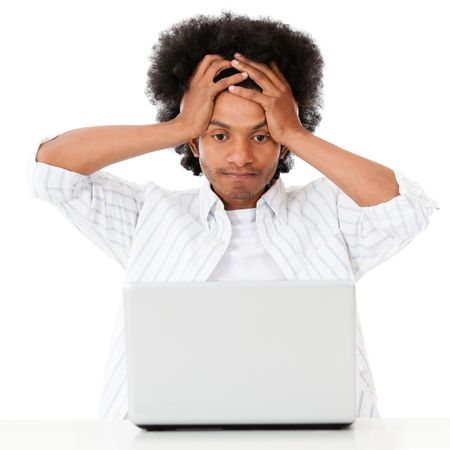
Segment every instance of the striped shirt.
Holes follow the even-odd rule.
[[[32,149],[27,162],[27,178],[30,194],[34,197],[49,202],[83,234],[125,269],[125,281],[207,281],[226,252],[231,240],[232,226],[222,201],[212,189],[206,176],[202,187],[185,190],[168,190],[151,181],[141,184],[125,180],[103,170],[85,175],[36,161],[37,149]],[[425,193],[419,184],[394,170],[399,187],[399,195],[388,201],[372,206],[359,206],[327,177],[320,177],[303,186],[285,186],[281,177],[261,196],[256,205],[256,226],[260,241],[288,280],[330,279],[351,279],[354,283],[370,270],[393,256],[410,243],[413,238],[427,227],[434,209],[440,209],[436,202]],[[128,407],[123,306],[120,302],[104,375],[104,385],[98,412],[99,419],[126,419]],[[380,417],[377,402],[377,396],[365,346],[359,315],[357,310],[357,417]],[[41,140],[39,144],[54,138],[58,135],[52,135]]]

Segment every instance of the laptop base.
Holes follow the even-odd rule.
[[[193,425],[189,424],[159,425],[135,425],[140,428],[149,431],[156,431],[195,430],[257,430],[266,429],[270,430],[293,429],[338,429],[350,426],[353,423],[329,423],[319,424],[315,423],[311,424],[288,424],[225,424],[221,425],[213,424],[199,424]]]

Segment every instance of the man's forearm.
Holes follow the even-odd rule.
[[[285,143],[291,152],[318,170],[335,184],[360,206],[371,206],[388,201],[400,194],[399,187],[392,169],[343,149],[314,135],[310,132],[305,130],[291,133]]]
[[[83,174],[88,175],[114,163],[157,150],[176,146],[185,142],[190,139],[189,132],[185,126],[177,120],[173,120],[161,123],[145,125],[121,125],[99,126],[75,129],[63,133],[56,138],[41,145],[36,156],[36,161],[45,163]]]

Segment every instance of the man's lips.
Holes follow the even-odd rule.
[[[246,173],[228,172],[224,172],[224,174],[229,176],[232,177],[247,177],[257,175],[254,173]]]

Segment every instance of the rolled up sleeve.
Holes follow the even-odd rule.
[[[410,243],[415,236],[427,228],[431,216],[435,209],[441,209],[436,201],[426,194],[419,184],[398,171],[394,171],[399,187],[399,195],[386,202],[371,206],[360,206],[341,190],[339,188],[336,197],[337,215],[340,229],[345,240],[355,280],[359,279],[370,270],[393,256]]]
[[[145,186],[124,179],[102,170],[89,175],[85,175],[37,161],[36,156],[41,144],[59,136],[55,134],[41,139],[36,149],[30,152],[27,161],[27,182],[30,195],[36,198],[49,202],[84,235],[111,257],[115,259],[122,267],[126,268],[134,231],[142,205]]]

